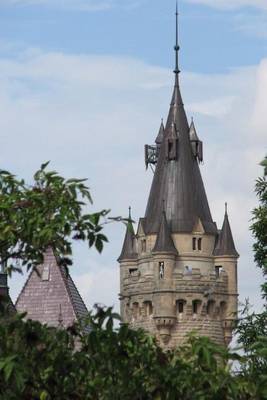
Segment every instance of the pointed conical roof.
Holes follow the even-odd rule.
[[[156,139],[155,142],[156,144],[160,145],[162,143],[164,136],[164,127],[163,120],[162,118],[160,128]]]
[[[193,119],[193,117],[191,123],[189,130],[189,136],[191,141],[199,141],[199,140],[196,130]]]
[[[171,234],[166,217],[166,213],[163,210],[160,226],[155,245],[153,249],[153,252],[157,253],[161,252],[166,253],[171,253],[178,254],[177,250],[174,244],[172,239]]]
[[[194,157],[190,140],[188,123],[180,91],[179,82],[179,76],[178,53],[179,49],[178,38],[178,12],[176,8],[176,43],[174,48],[175,52],[175,83],[168,117],[155,171],[145,215],[145,221],[144,225],[147,234],[158,232],[161,215],[161,206],[163,201],[165,201],[166,209],[166,217],[172,233],[183,232],[192,232],[195,223],[200,218],[206,233],[217,234],[216,224],[212,220],[208,202],[200,172],[197,157]],[[177,153],[168,158],[166,156],[172,144],[170,141],[173,137],[173,127],[175,126],[178,139],[178,149]]]
[[[212,219],[198,163],[193,154],[190,141],[188,124],[179,87],[178,74],[175,75],[175,84],[163,141],[161,146],[149,197],[145,215],[145,225],[146,233],[157,233],[161,216],[162,201],[165,200],[166,215],[172,233],[185,232],[192,232],[193,227],[199,217],[200,218],[206,233],[217,234],[216,226]],[[168,141],[172,136],[174,124],[178,133],[178,154],[175,160],[171,160],[166,159]]]
[[[39,321],[50,326],[59,326],[59,309],[61,314],[61,324],[65,327],[72,325],[76,321],[88,316],[88,311],[70,275],[64,266],[59,266],[51,248],[45,252],[43,264],[32,270],[16,302],[16,308],[18,312],[27,312],[27,318]]]
[[[136,243],[136,239],[132,222],[131,215],[131,208],[129,208],[129,216],[127,225],[126,230],[125,237],[121,253],[117,261],[121,261],[127,259],[137,259]]]
[[[228,256],[239,257],[239,255],[235,247],[230,225],[226,208],[222,229],[219,233],[219,234],[215,248],[213,254],[216,256]]]

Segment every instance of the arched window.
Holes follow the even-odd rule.
[[[226,318],[227,304],[225,301],[222,301],[220,304],[220,315],[221,319],[225,319]]]
[[[197,241],[196,237],[193,237],[192,240],[192,246],[193,250],[196,250],[196,239]]]
[[[184,269],[184,274],[187,275],[191,275],[192,273],[192,267],[190,266],[185,266]]]
[[[192,308],[193,314],[199,314],[200,312],[201,301],[199,300],[193,300],[192,304]]]
[[[185,306],[186,302],[185,300],[178,300],[176,303],[177,310],[178,314],[183,314],[185,310]]]
[[[210,316],[214,315],[215,309],[215,301],[213,300],[209,300],[207,304],[207,314]]]
[[[198,250],[200,251],[202,248],[202,238],[198,238]]]

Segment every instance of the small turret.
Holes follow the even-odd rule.
[[[227,203],[225,203],[225,213],[223,225],[218,237],[216,245],[213,254],[216,256],[228,256],[239,257],[239,255],[235,247],[230,225],[228,217],[227,208]]]
[[[132,222],[131,215],[131,207],[129,207],[129,214],[125,237],[121,253],[118,259],[119,262],[128,259],[130,260],[137,259],[136,243],[136,239]]]
[[[153,166],[157,164],[159,154],[162,142],[163,142],[165,129],[164,127],[163,120],[162,118],[158,134],[155,140],[156,145],[145,145],[145,164],[147,169],[149,165]]]
[[[195,127],[193,119],[193,117],[191,123],[189,130],[189,134],[191,146],[193,153],[194,157],[200,162],[204,161],[203,160],[203,145],[202,141],[199,140]]]
[[[12,301],[9,295],[8,278],[8,276],[5,270],[5,268],[2,264],[0,267],[0,308],[6,309],[8,313],[15,313],[16,311]]]
[[[228,300],[224,307],[223,318],[223,323],[225,343],[229,344],[232,338],[232,333],[237,316],[238,308],[238,299],[237,276],[237,260],[239,255],[235,247],[227,212],[227,203],[225,203],[225,213],[223,225],[218,237],[216,246],[214,250],[215,268],[217,270],[223,269],[227,276],[228,296]]]

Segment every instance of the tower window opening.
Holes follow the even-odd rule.
[[[202,238],[199,238],[198,241],[198,250],[201,250],[202,248]]]
[[[209,300],[207,304],[207,314],[211,316],[214,314],[215,308],[215,301],[213,300]]]
[[[184,307],[186,302],[183,300],[178,300],[177,303],[177,310],[179,314],[185,313],[184,312]]]
[[[199,314],[200,308],[200,304],[202,303],[198,300],[194,300],[192,303],[192,308],[193,314]]]
[[[194,236],[192,239],[192,246],[193,250],[196,250],[196,239]]]
[[[219,278],[222,268],[222,266],[215,266],[216,279],[217,278]]]
[[[139,270],[136,268],[130,268],[129,270],[129,274],[132,275],[133,275]]]
[[[141,250],[142,252],[146,252],[146,239],[142,239],[141,242]]]
[[[159,278],[162,279],[164,278],[164,262],[159,262]]]

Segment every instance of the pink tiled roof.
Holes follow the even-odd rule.
[[[61,325],[65,327],[72,325],[75,321],[88,315],[87,309],[72,279],[64,267],[58,265],[55,257],[51,249],[48,249],[44,257],[44,263],[36,268],[36,270],[32,270],[16,302],[16,308],[18,312],[27,312],[27,318],[39,321],[50,326],[56,326]]]

